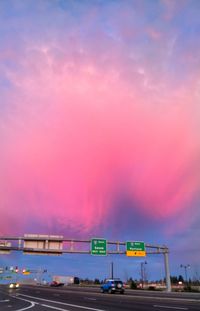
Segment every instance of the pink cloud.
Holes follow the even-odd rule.
[[[42,41],[25,37],[22,48],[23,52],[13,56],[8,50],[7,55],[18,64],[17,68],[3,69],[13,88],[4,98],[8,108],[1,118],[1,139],[0,170],[2,174],[0,181],[0,202],[2,211],[1,230],[5,232],[11,223],[13,232],[17,232],[37,218],[49,226],[54,219],[63,226],[80,227],[87,232],[99,227],[113,210],[113,202],[122,187],[134,199],[139,205],[134,207],[154,219],[166,219],[188,209],[199,187],[199,179],[194,171],[199,159],[193,162],[195,154],[199,154],[199,146],[196,128],[194,124],[198,119],[193,112],[196,107],[197,98],[193,87],[197,85],[197,75],[193,80],[188,78],[189,84],[172,86],[170,73],[167,69],[170,59],[167,37],[162,37],[161,33],[153,28],[145,26],[130,27],[131,19],[129,13],[114,16],[113,20],[118,22],[118,30],[110,28],[108,33],[99,27],[93,30],[95,35],[89,31],[96,18],[96,11],[85,15],[90,17],[86,25],[88,40],[84,41],[81,34],[82,30],[77,25],[69,35],[53,38],[46,37]],[[145,33],[146,29],[151,37],[159,42],[158,46],[149,48],[149,55],[146,51],[146,47],[130,46],[128,41],[139,33]],[[129,16],[127,24],[121,24]]]
[[[187,2],[187,0],[183,0],[180,2],[178,2],[174,0],[161,0],[161,2],[163,5],[165,9],[164,18],[166,21],[170,20],[179,12],[186,6]]]
[[[148,30],[147,28],[147,32],[151,39],[152,38],[154,40],[160,40],[162,36],[162,33],[159,31],[153,28],[149,28]]]
[[[6,124],[5,134],[7,138],[1,158],[1,164],[4,170],[4,177],[1,181],[2,192],[1,197],[2,205],[8,220],[11,213],[20,210],[16,223],[24,224],[29,217],[34,218],[38,217],[45,222],[55,217],[61,224],[73,224],[74,227],[81,226],[87,231],[99,225],[112,207],[112,200],[119,189],[122,176],[128,190],[133,198],[137,199],[140,207],[153,218],[162,217],[168,217],[186,207],[185,202],[189,201],[197,187],[197,181],[194,176],[187,177],[187,167],[195,150],[192,134],[190,130],[192,120],[188,114],[189,103],[180,103],[169,97],[166,104],[161,103],[156,107],[146,92],[141,96],[128,85],[121,80],[118,73],[109,68],[101,68],[94,63],[83,62],[79,66],[65,58],[61,64],[54,59],[52,54],[33,53],[30,59],[25,59],[25,66],[30,70],[13,78],[13,83],[17,84],[18,89],[14,95],[16,106],[15,114],[10,113],[10,123]],[[121,64],[117,63],[115,68],[120,70]],[[22,219],[21,213],[26,216]],[[43,61],[39,63],[42,56]]]

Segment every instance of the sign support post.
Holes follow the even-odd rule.
[[[164,253],[164,262],[165,268],[166,282],[166,286],[167,292],[171,292],[171,285],[169,265],[168,250],[167,248]]]

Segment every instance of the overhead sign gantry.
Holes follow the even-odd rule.
[[[21,251],[25,254],[52,255],[61,255],[64,253],[85,254],[89,254],[94,255],[103,256],[111,254],[132,256],[141,257],[152,254],[163,254],[164,256],[165,272],[167,291],[171,291],[171,285],[169,267],[169,257],[168,259],[169,249],[165,246],[153,245],[138,241],[130,241],[126,242],[116,241],[108,241],[102,238],[96,238],[84,240],[64,238],[63,236],[49,235],[30,234],[26,234],[21,237],[0,237],[0,254],[7,254],[11,251]]]

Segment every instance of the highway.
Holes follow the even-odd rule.
[[[0,311],[23,311],[27,310],[34,311],[49,311],[53,310],[68,311],[124,311],[128,310],[141,311],[160,311],[177,310],[200,311],[200,294],[184,293],[168,293],[135,291],[127,290],[124,295],[116,294],[102,294],[99,289],[95,288],[68,287],[64,288],[56,288],[37,286],[22,286],[18,289],[10,289],[6,286],[1,285],[0,288]]]

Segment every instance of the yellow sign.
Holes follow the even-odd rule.
[[[127,250],[126,255],[129,256],[138,256],[145,257],[146,255],[146,251],[133,251]]]
[[[136,256],[141,257],[139,256],[143,257],[146,256],[145,244],[144,242],[136,241],[128,241],[130,242],[126,242],[126,255],[129,256]]]

